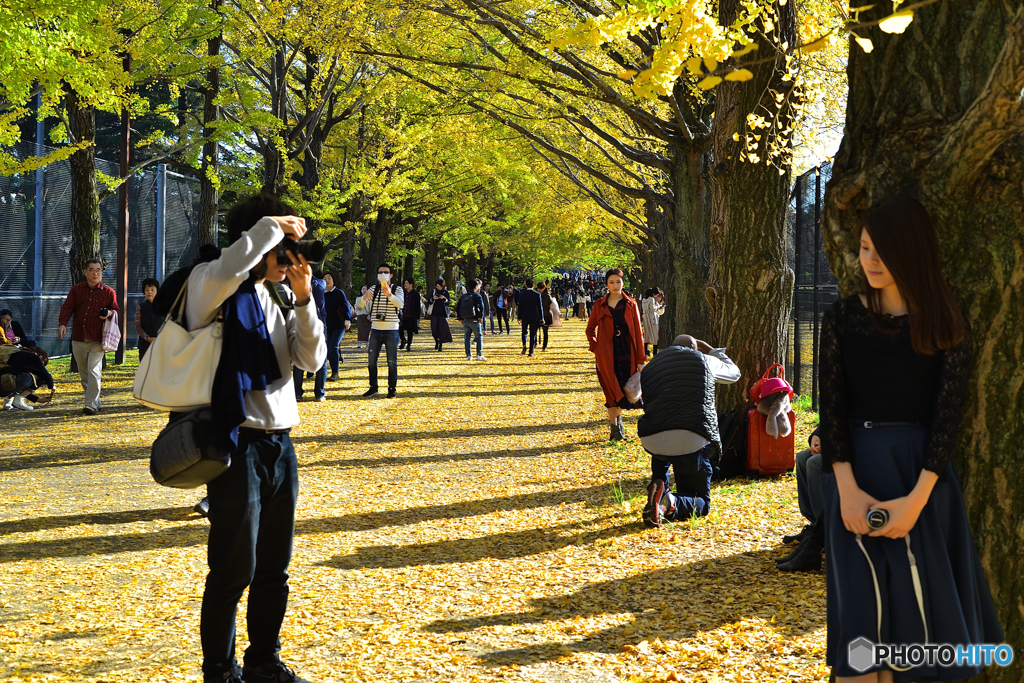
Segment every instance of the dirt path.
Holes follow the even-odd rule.
[[[648,461],[635,443],[635,416],[626,424],[634,439],[628,446],[609,448],[601,398],[578,321],[552,332],[552,348],[529,359],[519,354],[518,338],[485,336],[486,363],[466,363],[460,343],[438,355],[424,334],[411,354],[401,352],[399,397],[396,401],[360,399],[366,385],[365,358],[348,342],[342,380],[328,385],[328,402],[299,404],[303,422],[293,433],[302,479],[283,658],[313,681],[608,681],[665,680],[804,681],[824,678],[824,574],[780,575],[774,568],[778,534],[799,527],[793,479],[730,482],[714,491],[713,514],[705,520],[648,531],[638,521]],[[190,511],[201,492],[159,488],[148,476],[148,447],[164,420],[129,399],[130,370],[112,368],[105,374],[104,413],[91,418],[80,414],[80,385],[62,372],[57,405],[30,413],[0,413],[0,680],[199,681],[198,619],[205,569],[206,522]],[[244,615],[239,622],[239,649],[245,646]]]

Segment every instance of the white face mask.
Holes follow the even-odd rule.
[[[391,277],[389,273],[378,273],[378,280],[382,283],[387,282],[390,278]]]

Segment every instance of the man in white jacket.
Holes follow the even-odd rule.
[[[242,369],[255,363],[272,378],[264,389],[243,391],[245,418],[239,428],[229,470],[208,484],[209,514],[208,573],[202,605],[200,632],[202,644],[204,681],[226,683],[303,683],[279,658],[279,635],[287,605],[289,564],[292,552],[298,481],[296,455],[288,432],[299,423],[291,367],[313,372],[322,367],[326,357],[324,330],[311,297],[311,267],[303,256],[287,251],[288,262],[281,262],[275,249],[286,237],[298,241],[306,231],[304,220],[278,198],[263,194],[241,202],[229,212],[226,222],[230,243],[216,260],[195,266],[188,279],[186,314],[190,330],[210,324],[226,301],[236,301],[235,292],[249,292],[249,311],[265,319],[265,330],[245,330],[273,346],[255,361],[237,363]],[[238,601],[248,587],[247,627],[250,645],[246,650],[241,673],[235,658],[235,621]],[[274,287],[288,278],[291,289]],[[225,318],[225,342],[232,321]],[[252,302],[255,295],[263,316]]]

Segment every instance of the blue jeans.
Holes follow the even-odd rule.
[[[317,370],[314,376],[314,396],[318,398],[325,395],[325,384],[327,363],[325,362],[323,366]],[[293,367],[293,380],[296,398],[301,398],[303,394],[303,380],[305,372],[297,367]]]
[[[802,515],[812,524],[822,516],[824,509],[824,489],[825,473],[823,472],[821,455],[812,455],[808,448],[796,455],[796,471],[799,509]]]
[[[477,357],[483,356],[482,349],[481,324],[477,319],[471,320],[463,320],[462,322],[464,329],[464,339],[465,351],[467,356],[471,356],[471,343],[470,339],[472,334],[476,334],[476,353]]]
[[[329,330],[327,334],[327,361],[330,366],[332,374],[336,374],[338,370],[340,358],[340,351],[339,347],[344,335],[346,331],[344,328],[333,330]]]
[[[245,663],[253,665],[273,659],[280,650],[279,633],[286,609],[289,589],[287,572],[292,552],[298,483],[296,455],[289,434],[267,434],[245,429],[239,431],[238,447],[231,455],[231,467],[208,484],[209,514],[208,562],[209,570],[202,602],[200,632],[203,655],[202,670],[206,679],[218,678],[235,665],[235,630],[237,603],[248,586],[247,628],[250,645],[245,652]]]
[[[700,517],[707,515],[710,509],[710,489],[712,470],[709,455],[710,445],[694,453],[678,456],[651,455],[652,481],[659,479],[665,482],[667,503],[675,507],[674,511],[666,513],[665,518],[671,521],[688,519],[693,516]],[[668,490],[669,470],[671,466],[674,473],[676,485],[675,494]]]
[[[487,318],[489,318],[490,326],[490,330],[493,335],[494,329],[495,327],[494,322],[495,318],[495,314],[493,312],[488,314]],[[486,331],[487,324],[487,320],[485,318],[485,322],[483,326],[483,331]]]
[[[372,329],[370,335],[368,343],[368,359],[369,389],[378,390],[378,358],[381,347],[385,346],[386,350],[388,369],[388,385],[389,391],[396,391],[398,372],[397,355],[399,339],[399,330],[384,330]]]

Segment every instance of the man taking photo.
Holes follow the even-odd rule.
[[[203,654],[203,677],[209,683],[305,683],[279,659],[279,635],[287,606],[289,565],[292,552],[298,479],[296,455],[288,432],[300,422],[290,368],[318,372],[327,357],[324,330],[311,294],[312,268],[284,239],[299,240],[306,232],[305,222],[286,204],[271,195],[257,195],[233,207],[226,217],[229,244],[217,259],[194,266],[187,281],[186,318],[190,331],[207,325],[223,314],[223,348],[213,387],[213,408],[224,433],[218,435],[218,442],[228,441],[230,467],[208,485],[209,515],[208,572],[202,604],[200,631]],[[249,589],[247,616],[249,642],[240,673],[235,657],[235,625],[237,605],[245,589]],[[280,284],[287,278],[291,291]]]
[[[368,359],[369,389],[362,396],[368,398],[378,394],[378,363],[379,353],[382,346],[386,348],[388,371],[388,388],[387,399],[396,398],[398,373],[397,368],[397,355],[399,340],[399,330],[404,303],[404,291],[399,287],[392,288],[390,283],[392,275],[390,265],[381,263],[377,270],[378,284],[369,288],[364,296],[358,300],[360,308],[369,315],[371,322]]]

